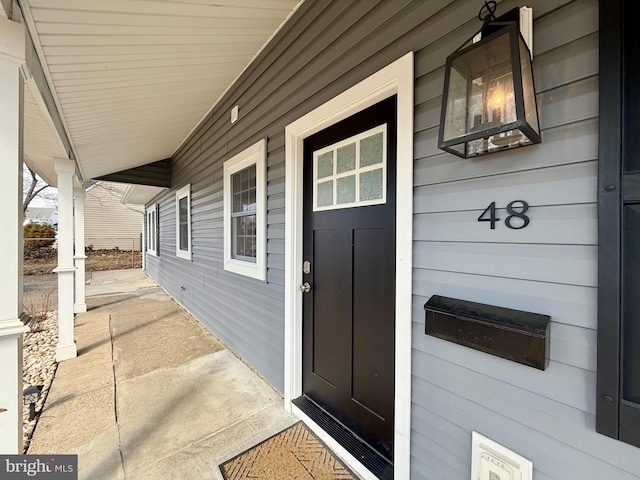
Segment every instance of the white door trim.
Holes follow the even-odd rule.
[[[411,388],[412,267],[413,150],[414,79],[413,66],[413,51],[409,53],[290,124],[285,129],[285,315],[284,404],[287,411],[300,411],[292,408],[292,400],[302,395],[302,294],[298,287],[302,283],[303,193],[303,142],[305,138],[393,95],[397,95],[397,127],[396,270],[395,406],[394,461],[394,478],[410,478]],[[360,463],[348,461],[350,467],[368,479],[371,475]],[[337,442],[324,438],[330,448],[339,450]]]

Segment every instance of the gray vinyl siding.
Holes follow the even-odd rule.
[[[640,479],[640,456],[636,448],[595,433],[596,357],[596,191],[598,127],[598,0],[531,0],[534,13],[534,69],[543,140],[539,145],[465,161],[436,148],[445,58],[478,29],[477,0],[385,1],[306,1],[186,141],[172,159],[172,190],[160,197],[159,257],[147,257],[147,270],[173,296],[280,390],[284,387],[284,127],[411,50],[415,52],[414,223],[411,468],[413,479],[468,479],[471,459],[471,432],[476,430],[533,461],[535,480]],[[551,315],[550,367],[541,371],[424,335],[424,303],[433,293]],[[222,163],[262,138],[267,138],[268,271],[266,284],[223,271]],[[192,188],[193,260],[189,262],[175,257],[175,191],[189,182]],[[531,225],[523,230],[504,229],[504,205],[518,199],[529,201]],[[494,231],[475,220],[491,201],[496,201],[503,219]],[[228,112],[237,103],[241,117],[231,126]],[[499,6],[501,13],[521,4],[505,0]]]

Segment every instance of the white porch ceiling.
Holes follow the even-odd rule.
[[[190,132],[243,70],[295,8],[300,0],[19,0],[23,13],[74,150],[80,170],[85,180],[149,163],[170,157]]]
[[[54,168],[55,158],[67,158],[67,154],[60,141],[55,134],[55,129],[42,111],[47,109],[36,101],[38,91],[33,95],[30,88],[36,88],[33,83],[25,82],[24,89],[24,147],[25,163],[50,185],[57,185],[56,173]]]

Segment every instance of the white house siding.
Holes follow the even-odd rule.
[[[180,302],[279,389],[283,389],[284,213],[284,127],[409,51],[415,51],[415,78],[413,334],[411,465],[413,479],[469,479],[472,431],[476,430],[533,461],[535,480],[640,479],[640,450],[595,433],[596,363],[596,187],[598,128],[598,0],[531,0],[534,13],[534,70],[543,137],[541,145],[464,160],[438,150],[437,139],[445,58],[480,27],[476,17],[481,4],[475,0],[371,1],[306,1],[172,158],[172,190],[157,199],[160,215],[159,257],[148,257],[147,270]],[[541,371],[424,335],[424,304],[434,294],[551,315],[551,360],[547,370]],[[263,137],[268,139],[268,271],[266,284],[223,271],[223,162]],[[189,182],[192,188],[193,260],[189,261],[175,257],[175,191]],[[518,231],[504,227],[505,205],[514,200],[527,200],[531,225]],[[501,209],[495,231],[476,219],[493,200]],[[237,103],[240,120],[231,126],[228,112]],[[499,3],[499,14],[521,4],[506,0]]]
[[[124,250],[140,250],[140,238],[142,231],[143,218],[141,213],[124,207],[121,203],[122,196],[126,188],[125,184],[109,182],[98,182],[87,189],[85,200],[85,246],[95,249],[111,249],[118,248]]]

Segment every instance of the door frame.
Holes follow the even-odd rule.
[[[284,408],[298,416],[357,473],[365,478],[375,478],[369,471],[293,404],[292,400],[302,395],[302,294],[298,287],[302,283],[303,241],[303,144],[305,138],[393,95],[397,95],[396,232],[396,287],[394,457],[394,478],[410,478],[411,388],[412,268],[413,170],[414,60],[412,51],[288,125],[285,129],[285,311]]]

